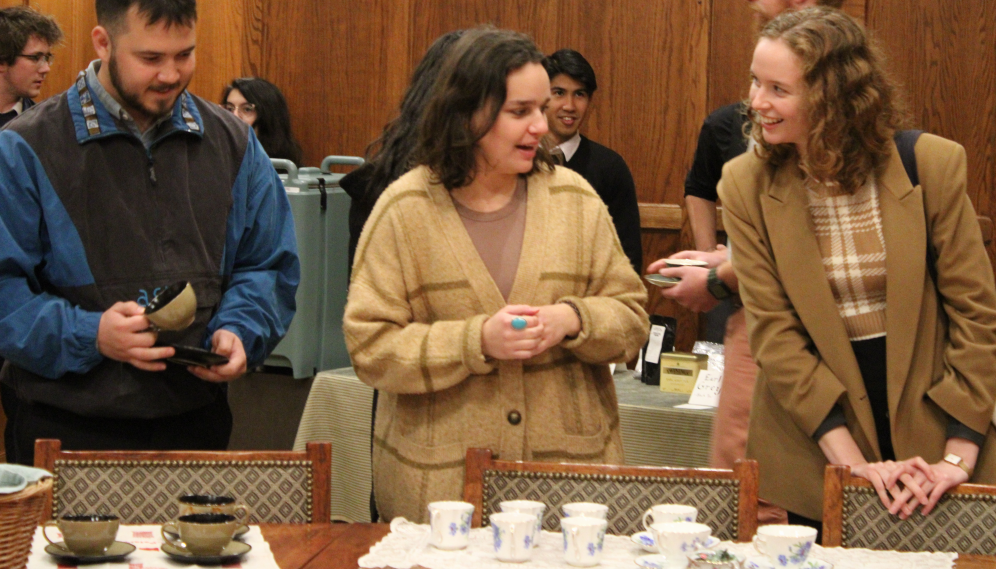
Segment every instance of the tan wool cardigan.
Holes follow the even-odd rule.
[[[848,429],[868,462],[881,461],[873,416],[863,379],[828,282],[809,216],[806,192],[801,173],[795,162],[773,169],[750,152],[726,163],[718,191],[724,205],[724,224],[732,240],[733,264],[746,310],[752,351],[760,367],[750,416],[747,455],[760,463],[760,496],[794,513],[821,520],[825,456],[812,436],[836,403],[843,405]],[[996,288],[974,209],[966,193],[966,154],[959,144],[925,133],[914,148],[921,185],[913,187],[895,150],[877,180],[886,253],[886,348],[889,419],[894,450],[898,460],[919,456],[933,464],[943,459],[949,415],[985,436],[972,482],[996,483],[996,431],[991,423],[996,395]],[[937,286],[926,267],[928,237],[936,252]]]
[[[346,342],[359,379],[381,391],[375,427],[373,464],[375,496],[383,520],[401,516],[420,523],[427,520],[426,505],[431,501],[461,499],[464,479],[464,458],[467,447],[488,447],[503,459],[623,463],[616,394],[607,363],[631,360],[648,337],[647,292],[624,254],[604,204],[583,178],[564,167],[528,177],[526,218],[521,256],[508,304],[546,305],[569,300],[581,311],[582,332],[527,361],[491,361],[482,354],[481,335],[483,321],[506,305],[465,229],[447,189],[432,181],[428,168],[417,167],[390,186],[376,204],[359,242],[344,320]]]

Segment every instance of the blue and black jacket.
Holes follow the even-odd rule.
[[[198,379],[179,365],[169,364],[166,372],[146,372],[100,355],[96,341],[100,315],[118,301],[134,300],[143,305],[162,287],[180,279],[192,282],[199,302],[195,323],[183,332],[160,333],[159,342],[209,347],[212,334],[223,327],[240,336],[250,365],[261,363],[285,333],[295,310],[295,294],[300,274],[292,217],[283,186],[251,129],[230,113],[185,91],[177,101],[169,124],[149,148],[117,121],[89,91],[84,72],[66,93],[38,104],[0,133],[0,355],[9,360],[1,379],[25,400],[47,404],[87,416],[149,418],[179,414],[210,403],[223,392],[223,386]]]

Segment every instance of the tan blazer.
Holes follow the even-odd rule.
[[[747,313],[752,351],[761,368],[754,393],[747,456],[759,460],[761,477],[760,496],[797,514],[820,520],[822,516],[822,488],[825,457],[811,436],[838,401],[843,405],[850,432],[868,461],[880,460],[874,420],[859,368],[826,277],[808,210],[808,200],[800,171],[794,162],[773,170],[750,151],[725,165],[718,191],[724,205],[724,223],[732,241],[732,260]],[[996,394],[996,294],[993,275],[974,210],[966,193],[966,158],[963,146],[925,133],[915,147],[921,186],[913,188],[896,152],[877,179],[887,260],[887,306],[886,310],[888,403],[894,449],[899,460],[918,455],[931,463],[942,460],[949,414],[975,431],[987,433],[973,481],[996,482],[996,433],[991,422]],[[944,312],[927,265],[924,189]]]

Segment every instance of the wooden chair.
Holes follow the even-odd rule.
[[[279,451],[62,451],[60,440],[38,439],[35,448],[35,466],[48,470],[54,474],[52,506],[45,509],[46,519],[68,513],[102,513],[119,515],[123,524],[161,523],[174,518],[178,512],[177,497],[191,493],[230,495],[251,508],[251,523],[328,523],[330,519],[331,444],[327,442],[309,443],[305,452]]]
[[[547,505],[543,525],[546,530],[558,531],[562,504],[583,501],[601,503],[608,505],[609,534],[629,535],[642,530],[642,516],[653,504],[678,503],[697,506],[698,520],[714,529],[713,535],[721,539],[745,542],[751,540],[757,529],[758,489],[758,467],[755,460],[738,460],[733,470],[528,462],[495,460],[490,449],[471,449],[467,450],[464,500],[475,505],[473,527],[479,527],[498,511],[500,501],[519,499],[540,501]]]
[[[996,555],[996,486],[976,484],[962,484],[948,491],[930,514],[924,516],[918,511],[905,520],[889,514],[869,481],[851,475],[849,466],[828,465],[825,470],[823,533],[823,546],[839,546],[880,550],[915,551],[950,551],[966,554]]]

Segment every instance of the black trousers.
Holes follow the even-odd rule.
[[[0,398],[8,420],[4,435],[8,462],[33,465],[35,440],[41,438],[60,439],[63,450],[227,450],[232,428],[232,416],[225,392],[221,392],[215,401],[201,408],[181,414],[153,419],[142,419],[87,417],[44,404],[33,403],[20,399],[13,388],[0,383]]]
[[[891,437],[891,431],[887,392],[886,357],[886,336],[876,338],[851,342],[869,399],[875,423],[877,437],[883,460],[896,460]]]

